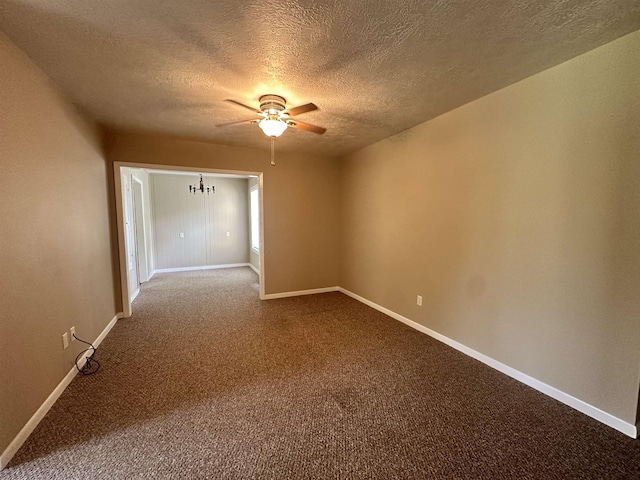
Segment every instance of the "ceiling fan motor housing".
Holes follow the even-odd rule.
[[[283,97],[276,95],[270,94],[263,95],[259,98],[260,106],[260,110],[264,113],[269,115],[278,114],[284,111],[286,107],[286,101]]]

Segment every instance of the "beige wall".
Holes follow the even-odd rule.
[[[4,450],[73,366],[75,357],[82,348],[77,341],[63,351],[61,337],[73,325],[79,337],[93,341],[115,315],[107,188],[107,173],[97,129],[82,118],[28,58],[0,34],[0,201],[2,232],[0,240],[0,419],[0,453]]]
[[[640,31],[346,157],[341,175],[342,195],[341,286],[603,410],[627,422],[635,424],[640,370],[640,90]],[[416,306],[417,294],[424,296],[423,307]]]
[[[277,167],[269,166],[269,151],[213,144],[176,138],[128,133],[111,132],[108,138],[107,149],[108,161],[113,161],[229,170],[249,172],[264,172],[263,180],[265,268],[265,290],[266,294],[335,286],[338,281],[339,195],[339,167],[336,159],[317,156],[279,152],[276,145]],[[257,129],[253,134],[262,135]],[[268,146],[267,137],[264,144]]]
[[[215,194],[189,193],[189,185],[198,185],[199,175],[154,174],[150,176],[153,184],[154,225],[156,248],[156,269],[179,268],[244,263],[249,262],[249,225],[247,199],[247,179],[204,176],[205,186],[215,186]]]

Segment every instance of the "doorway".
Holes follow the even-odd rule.
[[[258,192],[260,215],[259,235],[260,247],[258,251],[258,283],[260,300],[265,298],[264,286],[265,284],[264,253],[263,190],[263,172],[234,171],[158,165],[114,162],[114,176],[123,178],[123,173],[129,172],[133,169],[139,169],[141,177],[145,177],[146,182],[131,175],[130,186],[124,179],[120,182],[115,182],[116,215],[117,219],[121,292],[122,290],[123,317],[130,317],[132,312],[131,305],[133,298],[131,294],[139,288],[140,283],[149,280],[157,270],[154,259],[156,249],[153,222],[148,220],[150,212],[144,201],[149,202],[148,196],[156,191],[151,186],[149,179],[150,174],[198,175],[199,173],[219,176],[251,179],[258,187]],[[127,187],[131,192],[127,196]],[[250,266],[250,262],[246,262],[245,266]]]

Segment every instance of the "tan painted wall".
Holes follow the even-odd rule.
[[[264,172],[263,180],[265,267],[265,290],[267,294],[334,286],[338,284],[339,201],[339,165],[336,159],[317,156],[278,152],[276,147],[277,167],[269,166],[269,150],[260,150],[151,135],[112,132],[108,137],[107,156],[110,161],[194,167],[252,172]],[[288,132],[284,134],[304,134],[307,132]],[[256,130],[255,135],[262,134]]]
[[[341,286],[599,408],[629,423],[635,423],[640,370],[640,89],[640,32],[635,33],[348,156],[341,172],[342,197]],[[415,305],[418,293],[424,297],[423,307]]]
[[[75,357],[82,348],[77,341],[63,351],[61,337],[73,325],[79,337],[93,341],[115,315],[107,191],[107,173],[97,129],[82,118],[28,58],[0,34],[0,212],[2,231],[0,242],[0,452],[4,451],[21,429],[73,366]]]
[[[247,179],[215,177],[204,177],[205,186],[215,186],[216,194],[189,193],[189,185],[198,185],[199,175],[150,174],[153,185],[154,223],[156,247],[156,264],[158,269],[192,267],[244,263],[249,262],[249,227],[247,199]],[[181,239],[180,233],[185,234]]]

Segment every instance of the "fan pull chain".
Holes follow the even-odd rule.
[[[275,151],[275,137],[271,136],[273,137],[270,137],[271,143],[271,165],[274,166],[276,165],[274,157]]]

